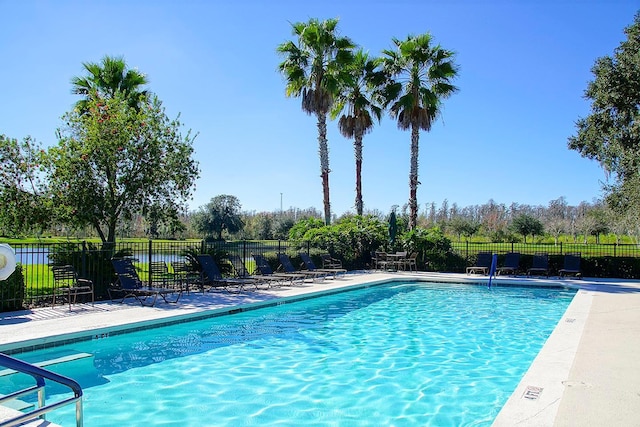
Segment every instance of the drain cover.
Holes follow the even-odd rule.
[[[525,399],[532,400],[537,400],[542,392],[543,388],[539,387],[529,386],[528,385],[522,397]]]

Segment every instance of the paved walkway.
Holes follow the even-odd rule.
[[[640,426],[640,282],[595,280],[562,280],[565,284],[581,288],[569,308],[516,390],[495,420],[494,426],[618,426]],[[413,273],[350,273],[347,278],[243,294],[210,293],[185,295],[178,305],[159,303],[154,308],[142,307],[134,299],[121,304],[102,302],[94,305],[78,304],[69,311],[68,306],[0,314],[0,351],[14,351],[18,348],[44,345],[59,340],[106,333],[113,330],[159,322],[167,319],[196,317],[212,310],[228,311],[238,306],[261,304],[277,298],[294,298],[298,296],[392,279],[412,277],[443,282],[483,282],[487,279],[455,274]],[[541,284],[542,280],[518,278],[517,283]],[[513,283],[513,279],[498,277],[494,283]]]

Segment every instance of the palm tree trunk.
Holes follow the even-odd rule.
[[[329,188],[329,161],[326,124],[326,113],[317,113],[318,140],[321,170],[321,174],[323,190],[323,197],[325,221],[325,225],[330,225],[331,221],[330,195]]]
[[[409,229],[411,230],[415,229],[417,222],[417,214],[418,206],[417,199],[418,173],[419,134],[419,128],[412,124],[411,131],[411,145],[410,168],[409,182],[410,190],[409,207],[410,211],[409,224]]]
[[[356,193],[355,206],[357,215],[362,216],[363,212],[362,185],[361,180],[362,158],[362,145],[363,135],[361,132],[357,132],[354,138],[354,146],[356,166]]]

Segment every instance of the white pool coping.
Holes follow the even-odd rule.
[[[495,420],[493,426],[578,426],[597,425],[636,426],[640,417],[640,343],[640,281],[592,279],[581,280],[569,279],[556,280],[563,285],[579,289],[573,301],[516,389]],[[288,288],[277,288],[242,294],[213,293],[185,295],[178,304],[159,303],[154,307],[142,307],[132,298],[123,304],[107,302],[74,305],[70,312],[68,305],[0,314],[0,352],[12,352],[19,348],[46,346],[58,341],[88,337],[95,339],[123,329],[197,317],[210,314],[214,310],[223,313],[238,307],[250,308],[283,299],[298,298],[329,290],[336,291],[382,281],[411,278],[442,282],[470,282],[486,284],[486,277],[460,274],[398,272],[394,273],[369,272],[358,274],[348,274],[346,278],[316,282]],[[493,280],[496,285],[513,284],[545,285],[549,282],[545,279],[499,277]],[[606,352],[598,351],[604,344]]]

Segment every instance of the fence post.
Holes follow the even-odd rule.
[[[244,263],[247,258],[246,252],[247,248],[247,241],[245,238],[242,243],[242,259]]]
[[[152,247],[152,241],[153,240],[149,239],[148,254],[148,281],[150,289],[152,286],[152,280],[153,280],[151,272],[151,261],[153,252]]]
[[[563,243],[564,242],[560,241],[560,255],[563,255]]]
[[[466,243],[465,258],[467,261],[469,258],[469,242],[467,239]]]
[[[86,271],[86,253],[87,255],[86,241],[82,241],[81,262],[81,277],[87,278]]]
[[[617,242],[615,242],[614,245],[614,259],[617,255]]]

